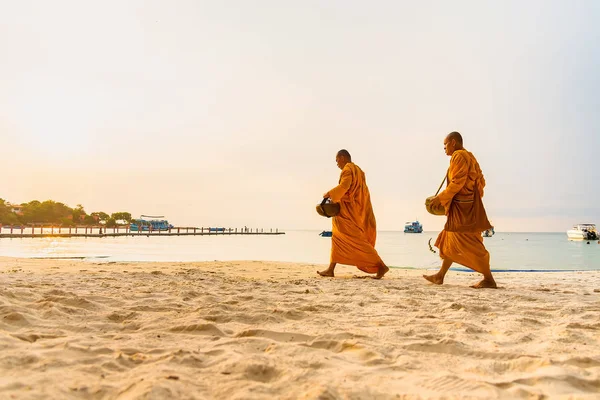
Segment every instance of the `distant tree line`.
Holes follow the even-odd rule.
[[[0,224],[5,225],[52,224],[65,226],[88,225],[97,225],[101,224],[110,227],[117,225],[117,221],[124,221],[129,224],[132,218],[130,212],[118,212],[110,214],[98,211],[87,214],[83,206],[79,203],[74,209],[62,203],[51,200],[47,200],[42,202],[35,200],[18,205],[13,204],[9,205],[4,199],[0,199]],[[19,212],[12,212],[15,207],[19,207]]]

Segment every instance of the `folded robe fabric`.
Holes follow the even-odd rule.
[[[376,222],[372,207],[369,190],[367,186],[364,172],[354,163],[347,163],[341,173],[339,185],[329,191],[332,201],[340,204],[340,211],[338,215],[332,218],[332,234],[331,262],[355,266],[366,273],[376,273],[382,261],[374,247],[376,240]]]
[[[440,249],[440,256],[443,260],[447,258],[457,263],[482,273],[490,269],[489,254],[484,245],[481,232],[491,228],[481,199],[484,194],[485,180],[479,165],[473,154],[465,150],[459,150],[454,152],[451,158],[446,189],[438,196],[446,211],[447,221],[443,230],[439,235],[434,245]]]

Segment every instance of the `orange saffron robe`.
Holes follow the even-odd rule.
[[[484,194],[485,180],[479,165],[473,154],[465,150],[457,150],[451,157],[446,189],[438,196],[446,211],[447,221],[443,231],[439,235],[434,245],[440,249],[440,256],[443,260],[447,258],[457,263],[481,273],[490,271],[490,256],[483,243],[481,232],[491,228],[481,199]]]
[[[329,191],[331,200],[336,203],[340,203],[340,213],[332,219],[332,245],[330,262],[356,266],[361,270],[368,273],[376,273],[383,262],[374,247],[376,240],[376,222],[371,203],[369,190],[367,186],[364,172],[354,163],[347,163],[341,173],[339,185]]]

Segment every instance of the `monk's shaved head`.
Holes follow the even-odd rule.
[[[351,162],[351,156],[349,152],[347,150],[343,149],[338,151],[337,156],[345,157],[347,160],[347,161]]]
[[[461,148],[463,145],[463,139],[460,133],[455,131],[452,132],[447,135],[447,137],[448,141],[455,140],[458,147]]]
[[[343,169],[345,165],[352,162],[350,154],[347,150],[343,149],[337,152],[336,158],[336,162],[337,166],[341,169]]]
[[[459,132],[453,131],[447,135],[444,141],[444,150],[447,155],[450,156],[457,150],[463,150],[463,140],[461,135]]]

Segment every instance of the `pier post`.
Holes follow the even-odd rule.
[[[180,227],[178,227],[177,230],[177,234],[180,234]]]
[[[73,228],[69,227],[69,235],[71,235],[71,229]]]
[[[88,228],[86,225],[85,230],[85,235],[87,235]]]
[[[195,236],[196,232],[196,229],[198,228],[194,227],[193,230],[194,228],[194,232],[193,232]]]
[[[76,225],[75,229],[75,233],[76,235],[78,231],[78,227]]]
[[[51,225],[51,232],[52,236],[54,233],[54,227],[55,226]]]
[[[13,233],[13,227],[11,224],[10,231],[11,236]]]

